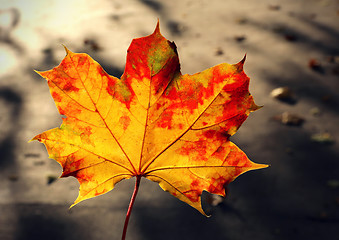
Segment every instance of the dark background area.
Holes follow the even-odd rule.
[[[78,194],[78,183],[74,178],[58,179],[61,169],[55,161],[49,158],[43,144],[27,142],[37,134],[60,125],[61,121],[44,79],[38,76],[33,70],[47,70],[58,65],[65,54],[62,43],[74,52],[86,52],[99,62],[109,74],[120,77],[123,71],[127,49],[132,39],[152,33],[159,17],[162,34],[177,45],[183,73],[195,73],[223,62],[236,63],[247,53],[245,71],[251,79],[250,89],[257,104],[265,107],[251,114],[232,139],[254,162],[270,164],[270,168],[246,173],[229,185],[227,198],[214,207],[206,201],[204,207],[213,215],[208,219],[194,209],[161,190],[157,184],[146,180],[142,181],[128,230],[127,239],[143,240],[162,239],[217,239],[261,239],[336,239],[339,225],[339,123],[339,0],[264,0],[260,1],[212,0],[175,0],[171,1],[139,0],[116,1],[112,0],[84,1],[77,0],[19,1],[0,0],[0,240],[56,239],[75,240],[120,239],[128,203],[134,187],[133,179],[121,182],[110,193],[81,203],[72,209],[68,209]],[[281,94],[271,94],[273,90],[285,86]]]

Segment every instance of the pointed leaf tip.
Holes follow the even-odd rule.
[[[71,53],[72,53],[66,46],[62,44],[62,45],[64,48],[66,52],[66,55],[70,54]]]
[[[247,54],[246,52],[242,60],[240,60],[244,63],[246,59],[247,55]]]
[[[37,135],[30,140],[28,141],[30,142],[35,141],[37,141],[35,140],[40,141],[40,134]]]
[[[260,109],[264,106],[259,106],[257,105],[253,102],[252,106],[248,109],[252,112]]]
[[[257,106],[259,105],[255,105],[253,112],[254,111],[258,110],[264,107],[263,105]]]
[[[240,65],[244,65],[244,64],[246,60],[247,54],[245,54],[243,58],[238,64]]]
[[[255,170],[262,169],[270,167],[270,165],[268,164],[255,164],[255,165],[252,170]]]
[[[33,70],[34,72],[40,75],[42,74],[40,74],[41,72],[42,71],[34,70]]]
[[[160,23],[159,18],[158,18],[155,30],[154,30],[153,34],[160,34]]]
[[[233,65],[237,68],[238,72],[244,71],[243,70],[243,66],[246,60],[246,54],[245,54],[242,60],[235,64]]]

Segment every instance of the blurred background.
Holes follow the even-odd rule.
[[[270,168],[246,173],[229,185],[227,199],[205,196],[204,208],[213,215],[209,218],[202,216],[199,212],[162,191],[156,183],[143,179],[133,211],[126,239],[142,240],[225,239],[334,239],[338,237],[339,215],[339,91],[339,0],[242,0],[174,0],[170,1],[150,0],[26,0],[0,0],[0,240],[56,239],[75,240],[120,239],[126,212],[134,185],[134,179],[121,182],[108,194],[83,202],[69,210],[78,193],[78,182],[73,178],[58,179],[63,169],[53,160],[49,159],[44,146],[37,142],[27,143],[34,135],[61,125],[61,120],[50,94],[46,82],[32,70],[48,70],[58,65],[65,55],[62,44],[74,52],[86,52],[99,62],[109,74],[120,77],[124,68],[127,49],[132,39],[151,34],[159,17],[162,34],[177,45],[183,73],[195,73],[223,62],[236,63],[247,53],[245,71],[251,79],[250,90],[257,104],[265,106],[252,114],[232,139],[254,162],[270,164]]]

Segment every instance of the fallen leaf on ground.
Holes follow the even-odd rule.
[[[332,179],[327,181],[327,185],[332,188],[334,188],[334,189],[339,187],[339,180],[335,179]]]
[[[313,70],[318,72],[322,72],[323,70],[323,68],[320,62],[316,59],[310,59],[308,64],[309,68]]]
[[[330,144],[334,143],[334,139],[333,137],[330,133],[324,132],[326,133],[320,133],[314,134],[311,136],[311,140],[314,142],[325,144]]]
[[[276,11],[280,10],[281,7],[278,5],[269,5],[268,8],[270,10]]]
[[[181,75],[177,50],[175,44],[167,40],[160,34],[159,24],[152,35],[133,40],[128,50],[125,70],[121,79],[108,75],[99,64],[86,54],[72,52],[66,48],[67,54],[59,66],[51,70],[38,73],[47,80],[50,90],[60,114],[65,116],[61,126],[42,133],[33,138],[45,144],[50,157],[59,162],[63,168],[62,177],[73,176],[80,182],[79,196],[72,206],[82,201],[108,192],[121,180],[133,177],[143,177],[159,183],[161,188],[205,214],[201,206],[201,195],[203,190],[225,197],[224,187],[238,176],[246,171],[268,167],[267,165],[254,163],[233,143],[228,140],[246,119],[250,112],[259,109],[248,90],[249,79],[243,70],[244,60],[232,65],[224,63],[192,75]]]
[[[339,64],[339,56],[334,55],[330,55],[326,57],[327,62],[332,63]]]

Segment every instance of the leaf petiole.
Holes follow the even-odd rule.
[[[122,240],[125,240],[126,236],[127,229],[129,220],[131,213],[138,191],[141,179],[141,176],[139,175],[137,176],[136,177],[136,181],[133,194],[131,198],[130,202],[126,216],[123,231],[122,236]]]

